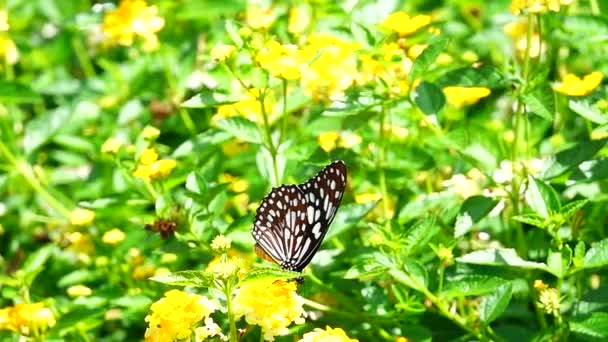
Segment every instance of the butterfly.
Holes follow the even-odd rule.
[[[252,234],[256,242],[255,250],[258,255],[264,259],[279,264],[283,269],[300,272],[309,264],[321,244],[338,209],[346,186],[347,176],[346,166],[343,161],[334,161],[305,183],[296,185],[282,185],[273,189],[262,201],[256,212]]]

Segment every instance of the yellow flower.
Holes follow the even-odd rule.
[[[212,118],[212,120],[219,120],[233,116],[241,116],[255,122],[260,122],[262,119],[262,108],[260,100],[259,102],[260,91],[256,88],[249,88],[243,99],[235,103],[219,106],[216,114]],[[264,105],[267,111],[271,108],[271,102],[270,97],[266,96],[264,99]]]
[[[583,77],[582,79],[573,74],[568,74],[562,78],[562,82],[554,86],[554,90],[560,93],[571,96],[584,96],[591,93],[594,89],[598,87],[602,81],[603,77],[602,73],[596,71],[589,74]]]
[[[213,48],[210,53],[213,60],[217,62],[222,63],[224,62],[233,55],[236,50],[236,47],[232,45],[229,45],[221,43],[213,47]]]
[[[476,180],[468,178],[468,177],[462,174],[455,174],[449,179],[442,181],[442,186],[450,190],[454,193],[460,196],[464,199],[468,198],[481,192],[481,188]]]
[[[447,102],[451,104],[456,107],[460,107],[477,103],[480,99],[489,96],[491,92],[490,89],[483,87],[468,87],[451,86],[443,88],[443,91],[446,97]]]
[[[560,5],[569,5],[573,0],[511,0],[510,11],[514,14],[519,15],[522,11],[526,10],[531,13],[539,13],[543,12],[552,11],[556,12],[560,10]]]
[[[172,253],[163,253],[161,256],[160,260],[161,264],[170,264],[175,262],[178,260],[178,256],[176,254]]]
[[[302,64],[301,75],[301,82],[304,87],[307,94],[319,97],[329,97],[340,94],[355,82],[358,74],[357,65],[357,57],[355,52],[360,49],[359,44],[345,41],[336,37],[326,34],[311,34],[308,38],[308,42],[300,51],[301,60],[309,62]]]
[[[361,193],[363,194],[359,194],[355,195],[355,202],[359,204],[362,204],[380,200],[382,197],[382,195],[378,193]]]
[[[125,233],[121,231],[121,230],[117,228],[114,228],[109,231],[105,232],[102,238],[103,242],[109,245],[113,245],[117,244],[121,242],[125,239]]]
[[[88,224],[92,223],[95,217],[95,212],[92,211],[87,209],[80,208],[76,208],[71,212],[70,217],[70,223],[74,225],[80,226],[81,225],[88,225]]]
[[[200,342],[210,337],[217,336],[223,341],[228,340],[222,332],[220,327],[213,321],[211,317],[207,317],[204,321],[204,325],[195,329],[195,341]]]
[[[90,236],[79,232],[72,232],[74,233],[69,233],[66,237],[67,242],[69,242],[68,250],[72,251],[78,254],[83,259],[89,258],[87,257],[93,254],[95,250],[95,246]]]
[[[78,297],[90,296],[92,294],[92,290],[88,287],[83,285],[73,285],[75,286],[70,286],[67,290],[68,297],[69,296],[73,298]]]
[[[544,283],[541,279],[536,279],[534,282],[533,287],[538,290],[543,290],[548,288],[548,285]]]
[[[410,59],[414,59],[417,57],[425,50],[428,45],[426,44],[415,44],[408,49],[408,57],[412,58]]]
[[[427,15],[419,15],[411,17],[404,12],[398,11],[388,16],[380,25],[381,27],[389,29],[396,32],[401,36],[406,36],[411,34],[415,32],[421,28],[430,24],[431,22],[431,17]]]
[[[230,249],[231,244],[232,240],[220,234],[213,239],[211,245],[212,250],[218,251],[222,252],[227,250]]]
[[[134,176],[142,179],[148,182],[157,179],[163,178],[169,175],[176,166],[176,161],[168,159],[163,159],[154,162],[148,165],[140,165],[133,173]]]
[[[274,340],[274,336],[285,335],[289,333],[288,326],[293,322],[300,324],[304,322],[304,318],[303,299],[296,292],[297,285],[293,282],[278,281],[270,280],[257,280],[243,284],[236,295],[233,302],[233,309],[237,317],[244,316],[248,324],[261,326],[264,339],[270,341]]]
[[[158,128],[151,126],[145,126],[141,134],[142,137],[147,140],[154,140],[158,138],[160,134],[160,130]]]
[[[120,148],[123,144],[124,143],[120,140],[115,138],[111,138],[107,140],[106,140],[102,146],[101,149],[102,153],[115,154],[120,150]]]
[[[2,35],[0,35],[0,56],[3,56],[6,62],[11,65],[17,63],[19,57],[19,53],[15,44],[12,39],[9,38]]]
[[[299,342],[355,342],[359,340],[349,338],[344,331],[340,328],[332,328],[327,325],[325,330],[319,328],[315,328],[312,332],[309,332],[303,335],[302,339],[299,340]]]
[[[143,165],[147,165],[151,164],[156,161],[157,161],[159,156],[154,148],[146,148],[142,153],[140,157],[140,163]]]
[[[6,10],[2,9],[1,11],[0,9],[0,32],[4,31],[8,31],[9,27],[10,27],[8,23],[8,13]]]
[[[299,34],[303,32],[308,25],[310,21],[310,17],[307,11],[299,7],[295,7],[290,9],[289,13],[288,26],[288,32],[295,34]]]
[[[329,132],[324,132],[319,135],[318,140],[320,146],[324,151],[329,152],[336,148],[337,147],[337,143],[339,139],[339,133],[335,131],[327,131]]]
[[[349,132],[342,132],[338,145],[341,147],[346,148],[351,148],[361,143],[362,139],[359,135]]]
[[[233,275],[235,275],[238,270],[238,266],[236,263],[229,261],[222,261],[215,263],[211,264],[207,267],[207,271],[212,273],[218,278],[223,279],[227,279]]]
[[[147,50],[155,49],[158,45],[158,40],[155,33],[161,30],[164,25],[164,19],[157,16],[158,10],[156,6],[147,6],[146,2],[142,0],[122,0],[116,10],[106,14],[103,24],[103,32],[110,43],[126,46],[131,46],[136,36],[140,36],[144,41],[144,48]]]
[[[157,271],[154,265],[139,265],[134,268],[131,277],[136,280],[145,280],[155,275],[156,275],[156,271]]]
[[[560,299],[559,292],[554,288],[544,288],[539,290],[539,299],[537,305],[547,313],[554,316],[558,316],[560,312]]]
[[[271,9],[263,10],[259,7],[255,5],[253,5],[248,8],[246,18],[247,23],[251,28],[256,29],[264,28],[265,29],[271,26],[275,19]]]
[[[256,57],[256,60],[262,68],[267,70],[274,76],[288,80],[300,79],[300,67],[301,63],[299,59],[297,47],[293,45],[283,45],[276,41],[269,41],[266,45],[266,47],[259,52]]]
[[[11,307],[0,310],[0,328],[17,332],[25,336],[39,336],[46,330],[56,324],[56,321],[51,310],[47,308],[45,308],[43,303],[40,302],[36,303],[27,303],[17,304]]]
[[[216,304],[206,297],[177,290],[172,290],[165,293],[165,296],[150,306],[151,313],[144,319],[150,326],[146,329],[145,336],[145,341],[151,341],[158,342],[180,340],[189,340],[191,336],[194,325],[201,320],[207,317],[216,310]]]

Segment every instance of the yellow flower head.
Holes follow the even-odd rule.
[[[109,231],[105,232],[102,238],[103,242],[109,245],[113,245],[117,244],[121,242],[125,239],[125,233],[121,231],[121,230],[117,228],[114,228]]]
[[[73,298],[78,297],[90,296],[92,294],[92,290],[88,287],[83,285],[73,285],[75,286],[70,286],[67,290],[68,297],[69,296]]]
[[[307,11],[300,7],[295,7],[290,9],[289,13],[288,26],[288,32],[295,34],[300,34],[305,30],[308,25],[310,21],[310,17]]]
[[[249,88],[247,91],[243,99],[235,103],[219,106],[216,114],[212,118],[212,120],[219,120],[233,116],[241,116],[255,122],[260,122],[262,119],[262,108],[260,100],[259,102],[260,91],[256,88]],[[264,96],[264,105],[267,110],[273,107],[269,96]]]
[[[140,157],[140,163],[143,165],[147,165],[151,164],[156,161],[157,161],[159,156],[154,148],[146,148],[142,153]]]
[[[102,146],[101,149],[102,153],[113,154],[114,154],[118,153],[123,143],[121,140],[115,138],[111,138],[107,140],[106,140]]]
[[[216,251],[222,252],[227,250],[230,249],[232,240],[220,234],[214,238],[211,244],[211,248]]]
[[[0,328],[14,331],[19,333],[24,336],[37,335],[55,325],[56,321],[51,310],[45,307],[42,302],[28,304],[28,303],[17,304],[11,307],[0,310]]]
[[[161,133],[159,129],[153,126],[145,126],[141,134],[142,137],[147,140],[155,140],[159,137],[160,133]]]
[[[541,279],[536,279],[534,282],[533,287],[538,290],[544,290],[548,288],[548,285],[544,283]]]
[[[204,321],[204,325],[195,329],[195,338],[196,342],[200,342],[210,337],[218,336],[220,340],[224,341],[228,340],[222,332],[220,326],[215,323],[211,317],[207,317]]]
[[[19,58],[19,53],[16,45],[13,40],[0,34],[0,56],[3,56],[5,61],[9,64],[16,64]]]
[[[401,36],[406,36],[411,34],[417,31],[421,28],[430,24],[431,22],[431,17],[427,15],[419,15],[411,17],[404,12],[398,11],[388,16],[380,25],[382,27],[397,32]]]
[[[229,45],[221,43],[213,47],[213,48],[210,53],[213,60],[219,63],[223,63],[224,62],[233,55],[236,50],[236,47],[232,45]]]
[[[324,132],[319,135],[318,140],[320,146],[323,150],[327,152],[331,151],[337,147],[337,143],[339,138],[339,133],[335,131],[327,131],[329,132]]]
[[[301,63],[299,59],[297,47],[293,45],[283,45],[276,41],[269,41],[264,49],[259,52],[256,57],[256,60],[262,68],[267,70],[274,76],[288,80],[300,79],[300,67]]]
[[[554,288],[544,288],[539,291],[539,299],[537,305],[547,313],[554,316],[558,316],[560,312],[560,299],[559,292]]]
[[[7,31],[10,27],[8,23],[8,13],[6,10],[2,9],[1,11],[0,9],[0,32]]]
[[[363,194],[359,194],[355,195],[355,202],[359,204],[362,204],[380,200],[382,197],[382,195],[378,193],[361,193]]]
[[[274,340],[274,336],[285,335],[289,332],[287,327],[293,322],[300,324],[304,322],[304,317],[303,300],[296,292],[296,284],[291,282],[268,280],[259,280],[245,283],[241,287],[234,299],[233,309],[237,317],[244,316],[248,324],[261,326],[264,335],[264,339],[270,341]]]
[[[176,161],[169,159],[161,159],[163,160],[158,160],[148,165],[140,165],[133,173],[134,176],[142,179],[148,182],[158,179],[167,177],[176,166]]]
[[[312,332],[309,332],[303,335],[302,339],[299,340],[299,342],[329,342],[327,341],[336,342],[358,342],[358,340],[349,338],[344,331],[340,328],[332,328],[327,325],[325,330],[319,328],[315,328]]]
[[[603,77],[602,73],[596,71],[589,74],[583,77],[582,79],[573,74],[567,74],[562,80],[562,82],[554,86],[554,90],[560,93],[571,96],[584,96],[589,94],[599,86],[602,81]]]
[[[70,222],[72,225],[76,225],[78,226],[83,225],[87,225],[93,222],[93,221],[95,217],[95,212],[92,211],[87,209],[80,208],[76,208],[71,212],[70,217]]]
[[[271,9],[263,10],[259,7],[255,5],[251,5],[247,10],[246,19],[247,23],[251,28],[256,29],[265,29],[271,26],[275,19]]]
[[[148,6],[144,0],[122,0],[116,10],[107,14],[104,19],[103,26],[103,32],[109,42],[125,46],[131,46],[136,36],[141,37],[144,41],[144,48],[147,50],[155,49],[158,45],[158,40],[155,33],[161,30],[164,25],[164,19],[158,16],[158,10],[156,6]]]
[[[447,102],[451,104],[456,107],[460,107],[477,103],[480,99],[489,96],[491,92],[490,89],[483,87],[470,87],[451,86],[443,88],[443,91],[446,97]]]
[[[561,5],[569,5],[573,0],[511,0],[510,11],[514,14],[519,15],[522,11],[526,10],[530,13],[540,13],[550,11],[558,12]]]
[[[216,310],[216,304],[206,297],[177,290],[172,290],[165,293],[165,297],[152,304],[150,309],[151,313],[144,319],[150,326],[146,329],[145,336],[145,341],[162,341],[189,340],[192,333],[192,329],[197,322],[207,317]]]

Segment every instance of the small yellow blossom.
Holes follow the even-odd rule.
[[[262,106],[260,100],[259,102],[260,92],[258,88],[249,88],[247,91],[243,99],[232,104],[228,104],[219,106],[216,113],[211,120],[215,121],[234,116],[241,116],[255,122],[262,122]],[[264,96],[264,106],[267,110],[273,107],[270,96]]]
[[[69,287],[66,292],[67,292],[68,296],[73,297],[71,298],[89,296],[92,294],[92,290],[88,287],[83,285],[75,285]]]
[[[117,44],[125,46],[131,46],[136,36],[143,38],[144,42],[144,48],[147,50],[154,50],[158,45],[158,39],[156,36],[156,32],[160,31],[164,25],[164,19],[158,16],[158,10],[156,6],[148,6],[144,0],[122,0],[116,10],[106,14],[103,24],[103,32],[109,42],[113,44]]]
[[[101,149],[102,153],[113,154],[114,154],[118,153],[123,143],[121,140],[115,138],[111,138],[107,140],[106,140],[102,146]]]
[[[226,336],[222,333],[221,329],[218,324],[215,323],[211,317],[207,317],[204,321],[204,325],[195,329],[194,331],[195,335],[195,342],[201,342],[210,337],[218,336],[221,341],[227,340]]]
[[[155,275],[156,275],[156,271],[157,271],[154,265],[139,265],[134,268],[131,277],[136,280],[145,280]]]
[[[0,56],[3,56],[6,63],[11,64],[16,64],[19,59],[19,53],[16,45],[13,40],[0,34]]]
[[[213,273],[217,278],[222,279],[227,279],[233,275],[235,275],[238,270],[238,265],[230,261],[223,262],[219,262],[211,264],[207,267],[207,271]]]
[[[78,232],[75,232],[67,234],[66,239],[69,244],[67,249],[76,253],[83,259],[89,258],[88,256],[93,254],[95,250],[95,246],[93,241],[89,235]]]
[[[145,335],[145,341],[162,341],[189,340],[192,334],[192,329],[196,323],[207,317],[217,309],[217,305],[206,297],[177,290],[172,290],[165,293],[165,297],[152,304],[150,308],[151,312],[144,320],[150,325],[146,330]]]
[[[548,288],[548,285],[544,283],[541,279],[536,279],[534,282],[533,287],[538,290],[543,290]]]
[[[460,107],[475,104],[481,99],[490,95],[491,92],[490,89],[483,87],[470,87],[451,86],[443,88],[443,91],[446,97],[447,102],[451,104],[456,107]]]
[[[211,244],[211,248],[216,251],[222,252],[226,250],[230,249],[232,240],[220,234],[213,239]]]
[[[319,135],[318,140],[320,146],[324,151],[329,152],[336,148],[339,137],[339,133],[335,131],[327,131],[329,132],[324,132]]]
[[[146,148],[142,153],[140,157],[140,163],[143,165],[147,165],[151,164],[156,161],[157,161],[159,156],[154,148]]]
[[[403,336],[399,336],[395,338],[395,342],[409,342],[409,339]]]
[[[380,25],[382,27],[397,32],[401,36],[406,36],[411,34],[417,31],[421,28],[430,24],[431,22],[431,17],[427,15],[419,15],[411,17],[404,12],[398,11],[388,16]]]
[[[36,303],[25,303],[17,304],[11,307],[0,309],[0,328],[6,330],[11,330],[25,336],[39,336],[46,330],[56,324],[56,321],[51,310],[45,307],[43,303],[40,302]]]
[[[351,148],[361,143],[362,142],[362,138],[358,135],[350,132],[342,132],[338,145],[341,147],[346,148]]]
[[[158,138],[161,132],[158,128],[151,126],[145,126],[141,134],[142,137],[147,140],[154,140]]]
[[[408,49],[408,57],[411,57],[409,58],[414,59],[418,57],[428,46],[427,44],[415,44]]]
[[[287,335],[289,332],[288,326],[293,322],[300,324],[304,322],[304,318],[303,299],[296,292],[297,286],[294,282],[290,282],[269,280],[258,280],[245,283],[240,288],[233,301],[233,309],[237,317],[244,316],[248,324],[253,325],[260,325],[262,329],[264,339],[268,341],[273,341],[275,336]]]
[[[161,264],[171,264],[177,261],[178,260],[178,256],[176,254],[172,253],[163,253],[161,256],[160,260]]]
[[[82,225],[87,225],[93,222],[95,218],[95,212],[92,211],[87,209],[80,208],[76,208],[71,212],[70,217],[70,223],[73,225],[81,226]]]
[[[312,332],[309,332],[303,335],[302,339],[299,340],[299,342],[329,342],[327,341],[336,342],[356,342],[359,340],[349,338],[344,331],[340,328],[332,328],[327,325],[325,330],[319,328],[315,328]]]
[[[560,310],[560,299],[559,292],[554,288],[545,288],[539,290],[539,297],[537,305],[548,314],[555,316],[559,316]]]
[[[301,63],[299,59],[297,47],[293,45],[283,45],[276,41],[269,41],[263,49],[256,55],[256,60],[262,68],[267,70],[274,76],[288,80],[295,80],[300,78],[300,67]]]
[[[554,86],[554,90],[560,93],[571,96],[584,96],[589,94],[595,89],[599,86],[602,81],[603,77],[603,73],[595,71],[583,77],[582,79],[573,74],[568,74],[562,78],[562,82]]]
[[[299,7],[295,7],[290,9],[289,13],[288,26],[288,32],[295,34],[300,34],[306,29],[309,24],[310,20],[310,16],[307,11],[303,8]]]
[[[109,231],[105,232],[102,238],[102,241],[106,244],[110,245],[114,245],[119,243],[123,241],[125,238],[125,233],[118,228],[114,228]]]
[[[247,10],[246,19],[247,23],[251,28],[256,29],[265,29],[271,26],[275,19],[271,9],[263,10],[259,7],[255,5],[251,5]]]
[[[361,193],[363,194],[359,194],[355,195],[355,202],[359,204],[362,204],[380,200],[382,197],[382,195],[378,193]]]
[[[560,6],[569,5],[573,0],[511,0],[510,11],[514,14],[519,15],[522,11],[526,10],[531,13],[538,13],[550,11],[558,12],[560,10]]]
[[[176,161],[169,159],[161,159],[163,160],[158,160],[148,165],[140,165],[133,173],[134,176],[142,179],[148,182],[157,179],[163,178],[169,175],[176,166]]]
[[[464,200],[465,199],[478,194],[481,192],[480,186],[476,180],[470,178],[465,175],[461,174],[455,174],[449,179],[442,181],[442,186],[450,190],[454,193],[461,196]]]
[[[232,45],[229,45],[221,43],[213,47],[213,48],[210,53],[213,60],[217,62],[222,63],[224,62],[232,56],[236,50],[236,47]]]
[[[2,9],[0,11],[0,32],[7,31],[10,27],[8,23],[8,13],[6,10]]]

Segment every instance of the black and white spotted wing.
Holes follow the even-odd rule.
[[[301,185],[284,185],[273,189],[262,201],[257,211],[254,223],[253,236],[257,243],[256,249],[260,249],[275,262],[285,269],[300,272],[312,259],[319,247],[338,209],[345,189],[347,176],[346,167],[342,161],[335,161],[326,167],[314,177]]]

